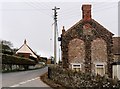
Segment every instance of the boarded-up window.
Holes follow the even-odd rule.
[[[98,74],[102,76],[105,74],[105,68],[104,64],[96,64],[95,71],[96,69],[95,73],[96,71],[96,74]]]
[[[112,67],[113,75],[113,79],[116,79],[117,77],[117,65],[113,65]]]
[[[91,44],[91,54],[92,62],[96,61],[100,62],[98,61],[102,62],[106,62],[107,60],[107,50],[106,43],[103,39],[97,38],[98,39],[94,40],[93,41]]]
[[[72,67],[73,70],[76,71],[81,71],[81,64],[79,63],[71,63]]]
[[[84,41],[81,40],[76,38],[77,39],[74,39],[69,42],[68,49],[68,57],[69,63],[79,63],[84,62],[85,54],[85,50]]]
[[[95,71],[96,74],[104,75],[106,70],[105,71],[106,67],[104,64],[105,63],[106,65],[107,59],[107,48],[106,43],[103,39],[99,38],[95,39],[97,40],[93,40],[93,42],[91,44],[91,62],[94,63],[103,63],[103,65],[99,65],[95,64],[95,67],[93,63],[92,65],[92,70]]]
[[[118,61],[116,64],[112,65],[112,73],[113,79],[119,79],[120,81],[120,63]]]

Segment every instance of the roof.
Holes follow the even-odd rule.
[[[120,37],[113,37],[113,54],[119,54],[120,56]]]
[[[101,32],[101,30],[105,32],[106,33],[102,33],[100,34],[107,35],[105,34],[113,35],[114,35],[114,34],[105,28],[103,26],[93,19],[92,19],[89,21],[87,22],[90,23],[92,26],[93,27],[99,32]],[[85,20],[82,19],[79,21],[66,31],[65,34],[66,35],[70,33],[71,33],[71,31],[76,29],[81,28],[82,25],[83,27],[84,23],[88,23],[83,21]]]
[[[16,54],[21,53],[30,53],[32,57],[37,58],[37,56],[29,46],[27,45],[26,40],[25,40],[23,45],[20,47],[16,53]]]

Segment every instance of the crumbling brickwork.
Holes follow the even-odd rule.
[[[72,63],[80,63],[82,65],[82,69],[80,70],[84,71],[83,67],[84,68],[83,66],[85,65],[83,65],[85,61],[84,62],[85,56],[85,46],[83,41],[77,38],[72,40],[71,40],[68,45],[68,57],[69,65]],[[71,67],[71,66],[70,65],[70,67]]]
[[[103,71],[106,75],[107,69],[107,47],[106,42],[102,39],[98,38],[94,40],[91,42],[91,64],[92,62],[91,67],[92,72],[96,72],[95,71],[96,68],[95,68],[98,63],[102,63],[104,65],[105,71]],[[103,75],[104,75],[104,74],[103,73]]]
[[[93,41],[91,44],[91,58],[92,60],[90,61],[95,62],[95,61],[98,62],[96,61],[100,62],[98,61],[105,62],[107,61],[107,50],[106,43],[103,39],[97,38],[98,39],[94,40]]]
[[[78,39],[74,39],[70,41],[68,47],[68,58],[69,62],[73,63],[74,62],[78,63],[83,62],[84,62],[85,55],[85,51],[84,42],[82,40]]]

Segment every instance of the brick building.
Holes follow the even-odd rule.
[[[65,68],[69,68],[77,70],[77,71],[80,70],[83,72],[88,73],[92,73],[96,74],[105,75],[105,74],[109,76],[110,78],[112,75],[112,67],[111,63],[113,62],[113,52],[112,54],[113,46],[113,40],[112,42],[113,35],[110,31],[103,27],[103,26],[93,19],[92,20],[91,11],[91,5],[86,4],[88,5],[82,5],[82,19],[74,25],[69,29],[66,32],[64,26],[63,28],[61,36],[61,41],[62,57],[63,67]]]

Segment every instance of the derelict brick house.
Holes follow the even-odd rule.
[[[91,5],[83,5],[82,8],[82,19],[74,25],[69,29],[66,32],[64,26],[63,28],[61,37],[61,41],[62,57],[63,67],[66,68],[71,68],[76,70],[80,70],[87,73],[93,73],[103,75],[107,74],[110,78],[112,75],[112,68],[111,64],[113,60],[112,48],[113,44],[112,38],[113,34],[108,30],[101,25],[96,21],[93,18],[92,20],[91,11]]]

